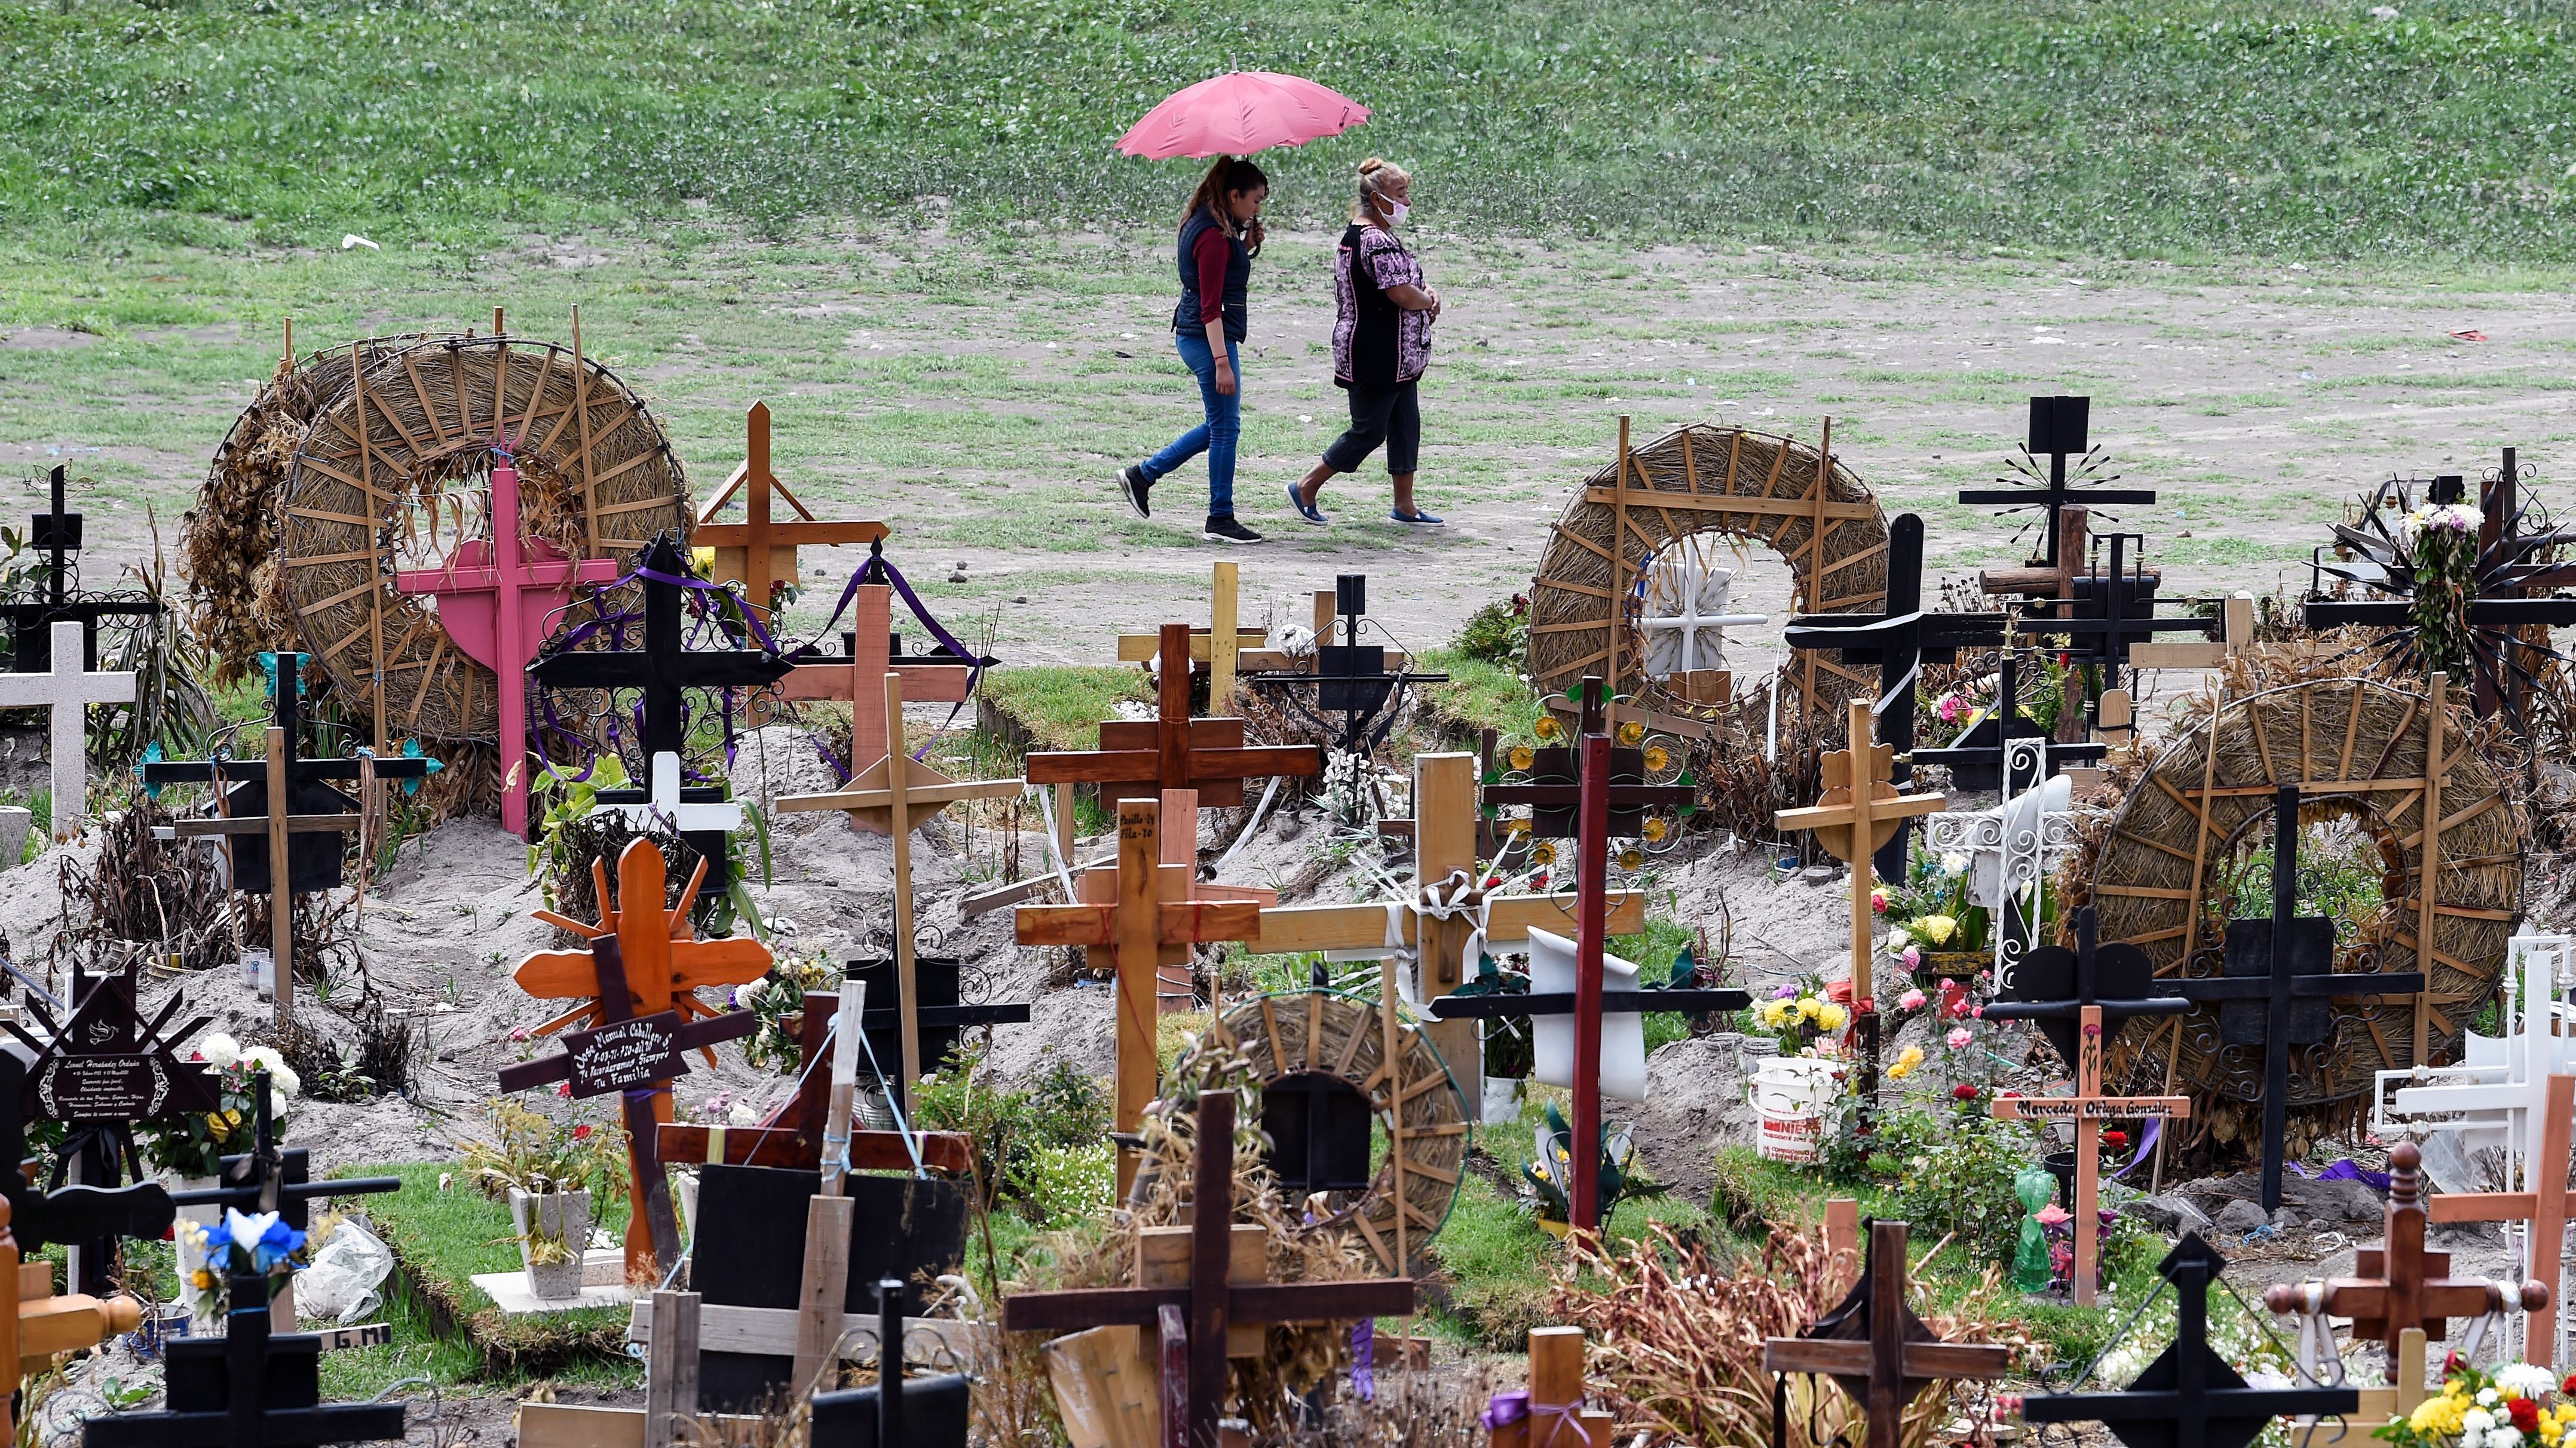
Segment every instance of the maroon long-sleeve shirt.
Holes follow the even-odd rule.
[[[1199,320],[1202,327],[1217,323],[1222,315],[1225,279],[1230,255],[1230,241],[1223,229],[1212,226],[1200,232],[1191,251],[1198,273]]]

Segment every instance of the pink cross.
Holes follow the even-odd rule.
[[[440,623],[461,652],[495,672],[498,685],[498,735],[504,767],[502,810],[505,829],[524,836],[528,812],[527,727],[524,671],[548,635],[547,616],[564,603],[576,583],[607,583],[619,577],[619,564],[608,558],[573,561],[544,539],[521,537],[517,472],[503,452],[491,474],[491,538],[461,542],[441,568],[399,571],[396,582],[400,593],[435,595]]]
[[[781,698],[791,700],[849,700],[853,706],[852,775],[858,775],[884,757],[887,723],[884,712],[883,677],[890,672],[902,675],[905,701],[963,702],[972,670],[968,664],[890,662],[891,585],[863,583],[858,586],[851,604],[856,653],[853,659],[798,664],[775,688]]]

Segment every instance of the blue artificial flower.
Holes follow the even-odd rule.
[[[271,1272],[304,1244],[306,1233],[292,1228],[271,1214],[268,1225],[253,1250],[253,1265],[255,1270],[262,1273]]]
[[[144,790],[148,798],[157,800],[161,791],[161,786],[146,780],[146,766],[163,762],[163,752],[157,740],[148,744],[139,763],[132,768],[138,781],[142,781]]]

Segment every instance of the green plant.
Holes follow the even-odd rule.
[[[1533,1158],[1523,1165],[1522,1186],[1540,1221],[1558,1223],[1570,1222],[1573,1130],[1552,1098],[1544,1105],[1544,1127],[1533,1139]],[[1609,1222],[1617,1205],[1631,1187],[1634,1158],[1631,1128],[1600,1124],[1596,1183],[1599,1221]]]
[[[1855,1098],[1842,1098],[1829,1112],[1821,1144],[1822,1165],[1829,1176],[1848,1185],[1874,1184],[1882,1190],[1889,1214],[1906,1219],[1926,1245],[1937,1235],[1955,1234],[1959,1249],[1973,1261],[1998,1262],[2009,1259],[2023,1214],[2013,1188],[2014,1175],[2043,1152],[2040,1139],[2028,1124],[1992,1118],[1983,1095],[1962,1102],[1943,1096],[1921,1097],[1864,1114]]]
[[[1106,1084],[1059,1060],[1022,1088],[1005,1088],[977,1078],[982,1052],[964,1045],[952,1065],[927,1077],[913,1097],[915,1124],[922,1129],[960,1131],[972,1136],[988,1205],[1007,1205],[1041,1226],[1060,1226],[1090,1211],[1090,1157],[1104,1146],[1111,1120],[1110,1099]]]
[[[595,1217],[622,1197],[627,1170],[625,1132],[614,1125],[602,1127],[582,1122],[556,1122],[507,1096],[490,1101],[485,1114],[493,1134],[491,1139],[467,1143],[461,1165],[483,1195],[499,1200],[514,1190],[533,1196],[587,1189],[593,1194]]]
[[[1470,616],[1461,629],[1454,647],[1466,657],[1505,669],[1517,669],[1528,647],[1529,599],[1517,593],[1511,599],[1489,603]]]
[[[807,992],[830,990],[840,984],[842,971],[821,953],[777,958],[767,976],[736,989],[733,1005],[753,1011],[759,1023],[744,1047],[745,1061],[756,1069],[766,1069],[789,1075],[797,1074],[803,1067],[801,1040],[788,1029],[787,1019],[802,1013]]]

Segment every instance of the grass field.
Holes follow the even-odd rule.
[[[1177,85],[1229,68],[1288,69],[1340,87],[1376,110],[1359,133],[1280,158],[1288,213],[1311,222],[1336,209],[1351,162],[1375,149],[1426,165],[1425,221],[1542,233],[1863,241],[2149,255],[2239,252],[2571,254],[2568,181],[2576,137],[2552,110],[2576,76],[2576,41],[2559,6],[2411,0],[2380,15],[2357,0],[1741,0],[1737,3],[1293,0],[1225,13],[1171,0],[756,0],[349,3],[345,0],[13,0],[0,14],[0,213],[17,247],[93,250],[132,241],[330,247],[344,231],[480,247],[524,231],[618,224],[684,243],[739,223],[781,235],[837,220],[905,215],[1079,227],[1170,211],[1175,176],[1110,154],[1125,124]]]

